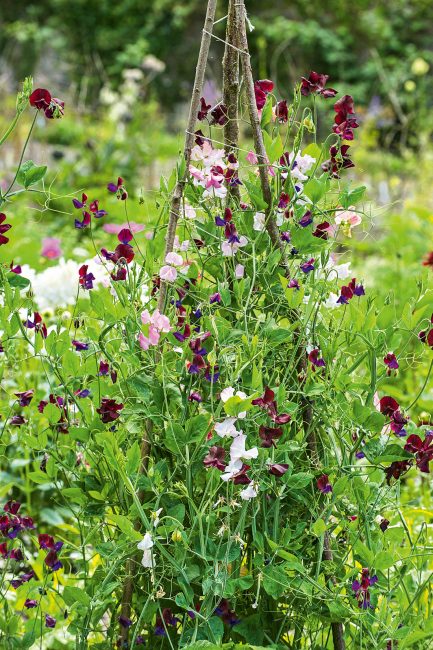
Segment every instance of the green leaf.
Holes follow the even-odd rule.
[[[18,184],[26,188],[26,189],[40,181],[45,175],[47,171],[47,166],[38,166],[33,163],[33,161],[29,160],[22,164],[18,172],[16,180]]]
[[[379,571],[384,571],[394,566],[395,562],[395,557],[393,553],[388,551],[380,551],[376,556],[374,560],[373,566]]]
[[[292,489],[300,489],[307,486],[313,480],[313,475],[308,473],[301,472],[296,474],[290,475],[285,481],[286,485]]]
[[[6,273],[6,279],[11,287],[21,289],[19,290],[25,289],[30,286],[30,281],[26,278],[19,274],[12,272]]]
[[[77,603],[88,607],[91,601],[90,596],[81,588],[73,586],[66,586],[63,591],[63,599],[68,606],[70,607]]]
[[[140,452],[140,446],[136,440],[128,450],[126,456],[127,460],[125,468],[128,476],[135,474],[138,470],[140,463],[141,459]]]
[[[322,518],[318,518],[313,524],[311,527],[311,532],[317,537],[321,537],[325,532],[327,528],[325,522]]]
[[[286,590],[288,584],[287,579],[283,571],[281,566],[278,568],[270,565],[264,568],[263,587],[268,595],[276,599],[281,598]]]

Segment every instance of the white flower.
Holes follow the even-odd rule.
[[[154,545],[151,535],[147,532],[142,539],[137,545],[138,550],[143,550],[142,566],[146,568],[153,568],[154,564],[151,550]]]
[[[258,454],[258,450],[257,447],[254,447],[249,450],[246,450],[245,445],[247,435],[241,433],[235,437],[231,445],[230,450],[230,454],[231,462],[235,462],[241,459],[247,460],[257,458]]]
[[[196,211],[193,206],[190,205],[186,203],[184,206],[184,214],[185,218],[190,219],[195,219],[196,217]]]
[[[337,302],[339,298],[339,296],[331,291],[326,301],[323,304],[325,308],[331,309],[338,308],[341,304]]]
[[[174,267],[167,265],[165,265],[161,267],[160,272],[159,274],[161,279],[166,281],[169,282],[173,282],[176,280],[177,276],[177,271]]]
[[[250,483],[247,487],[240,492],[240,497],[244,500],[249,500],[257,496],[258,493],[257,488],[254,483]]]
[[[314,163],[315,163],[316,159],[308,155],[309,154],[302,155],[298,153],[295,158],[294,152],[289,153],[289,160],[291,164],[291,170],[290,172],[293,179],[301,181],[304,181],[308,179],[308,176],[304,173],[310,170]]]
[[[221,479],[226,482],[234,477],[242,468],[243,464],[241,460],[236,460],[234,461],[230,461],[225,468],[224,472],[221,476]]]
[[[237,264],[235,268],[235,275],[236,279],[242,279],[244,276],[245,268],[243,265],[239,264]]]
[[[254,214],[253,221],[253,229],[257,231],[263,231],[265,228],[265,222],[266,218],[264,213],[262,212],[257,212]]]
[[[222,422],[216,424],[214,428],[216,433],[221,437],[225,437],[230,436],[235,437],[240,433],[236,429],[234,425],[237,419],[237,418],[233,417],[229,417]]]

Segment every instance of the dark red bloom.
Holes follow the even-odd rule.
[[[390,522],[387,519],[383,518],[380,522],[379,526],[382,532],[384,532],[386,531],[388,527]]]
[[[301,94],[307,97],[311,93],[315,93],[320,95],[325,98],[329,98],[333,97],[337,94],[337,90],[330,88],[326,89],[325,86],[330,76],[324,74],[316,73],[318,72],[311,71],[308,79],[301,77]]]
[[[433,251],[430,251],[426,256],[423,262],[422,263],[423,266],[428,266],[433,268]]]
[[[409,436],[405,445],[404,448],[407,451],[415,454],[416,464],[420,471],[425,473],[429,473],[429,463],[433,458],[433,430],[425,434],[425,438],[423,441],[418,435],[414,434]]]
[[[205,467],[215,467],[221,471],[225,470],[226,464],[224,461],[225,457],[225,449],[220,446],[211,446],[208,453],[204,459],[203,463]]]
[[[376,584],[378,580],[377,576],[372,576],[370,579],[369,569],[363,568],[361,572],[361,581],[355,580],[352,584],[352,589],[355,593],[359,608],[366,609],[374,609],[370,602],[370,595],[369,588],[375,584]]]
[[[317,479],[317,486],[320,491],[324,494],[332,492],[332,487],[330,483],[329,484],[329,479],[328,475],[324,474]]]
[[[394,353],[388,352],[384,358],[384,362],[387,367],[391,370],[391,369],[395,369],[395,370],[399,368],[399,364],[397,360],[396,356]]]
[[[266,387],[263,395],[259,398],[252,400],[252,404],[256,405],[265,410],[273,421],[278,424],[284,424],[290,421],[291,417],[289,414],[277,414],[277,405],[275,399],[275,395],[273,391],[268,387]]]
[[[275,110],[275,115],[279,122],[282,123],[286,123],[288,120],[288,109],[287,102],[286,100],[282,100],[277,103]]]
[[[6,219],[6,215],[4,213],[0,213],[0,245],[3,245],[9,242],[9,238],[5,236],[3,234],[12,228],[11,224],[4,223]]]
[[[396,461],[392,462],[390,466],[387,468],[385,470],[386,479],[389,486],[391,478],[399,479],[401,475],[407,472],[411,468],[411,464],[407,459],[402,461]]]
[[[42,318],[38,312],[34,312],[34,317],[33,315],[34,320],[27,319],[24,324],[25,327],[31,329],[35,329],[35,332],[40,333],[43,338],[47,338],[47,329],[45,324],[43,323]]]
[[[312,367],[313,371],[316,367],[325,367],[326,365],[325,360],[321,357],[319,357],[320,352],[318,348],[313,348],[308,355],[308,359],[312,365]]]
[[[348,153],[350,146],[345,144],[340,146],[334,145],[330,147],[330,158],[321,165],[324,172],[329,172],[332,177],[336,178],[340,178],[340,173],[342,169],[347,169],[355,166]]]
[[[273,90],[274,86],[273,82],[265,79],[266,80],[259,80],[254,83],[254,90],[256,102],[257,109],[260,111],[264,106],[266,102],[267,95]]]
[[[399,405],[397,401],[393,398],[389,396],[385,396],[380,399],[379,404],[379,408],[381,413],[386,416],[392,416],[395,411],[399,410]]]
[[[125,188],[124,184],[124,180],[122,177],[118,177],[117,181],[117,185],[116,183],[109,183],[107,184],[107,188],[110,192],[115,193],[117,194],[117,198],[121,200],[126,200],[128,196],[128,194]]]
[[[210,113],[212,119],[210,123],[211,125],[215,125],[224,126],[228,121],[228,117],[227,108],[222,102],[213,108]]]
[[[119,411],[121,411],[125,406],[121,403],[116,403],[115,399],[106,398],[101,399],[101,404],[97,411],[100,415],[103,423],[107,423],[115,421],[120,415]]]
[[[211,107],[211,104],[206,104],[204,97],[200,97],[200,110],[198,111],[197,118],[200,122],[201,121],[206,118],[209,111]]]
[[[277,463],[275,464],[270,464],[268,467],[270,473],[278,477],[280,477],[284,475],[288,470],[289,466],[288,464],[281,464]]]
[[[52,97],[50,104],[44,111],[46,118],[50,119],[54,119],[54,118],[58,119],[64,117],[64,108],[65,104],[62,100]]]
[[[356,278],[352,278],[351,282],[347,286],[343,286],[341,289],[340,297],[338,298],[337,303],[342,304],[346,304],[355,296],[359,297],[366,294],[363,285],[356,285]]]
[[[264,448],[269,448],[272,446],[276,447],[275,439],[276,441],[283,435],[283,431],[281,427],[271,427],[263,425],[259,427],[259,435],[262,440],[261,446]]]
[[[324,239],[328,239],[328,231],[330,227],[330,223],[326,221],[317,225],[315,230],[312,233],[313,236],[319,238]]]
[[[229,602],[225,599],[222,599],[218,607],[216,608],[214,613],[218,616],[220,616],[224,622],[231,627],[241,622],[237,617],[235,611],[231,609]]]
[[[336,113],[335,120],[333,127],[333,131],[343,139],[346,140],[353,140],[353,129],[358,128],[359,124],[358,124],[354,115],[354,105],[353,98],[349,95],[345,95],[334,104],[334,109]]]
[[[29,98],[30,105],[38,110],[44,110],[49,108],[51,101],[51,95],[49,91],[45,89],[39,88],[34,90],[31,94]]]
[[[38,541],[40,549],[53,549],[55,544],[54,539],[53,537],[47,534],[41,534],[39,535],[38,536]]]

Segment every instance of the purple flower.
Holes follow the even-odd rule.
[[[378,579],[376,576],[369,577],[369,569],[363,568],[361,572],[361,581],[354,580],[351,587],[358,602],[358,607],[364,609],[373,609],[375,608],[371,605],[369,588],[377,583]]]
[[[221,296],[219,292],[215,292],[217,293],[212,294],[209,299],[210,304],[220,303],[221,301]]]
[[[45,614],[45,627],[50,628],[54,628],[56,625],[56,619],[51,616],[47,614]]]
[[[394,353],[388,352],[384,358],[384,362],[388,369],[393,369],[397,370],[399,368],[399,364],[396,357]]]
[[[90,390],[88,389],[84,389],[80,390],[75,393],[78,398],[87,398],[90,394]]]
[[[111,182],[107,184],[107,188],[111,193],[115,193],[117,194],[117,198],[121,200],[125,200],[128,196],[128,194],[126,190],[124,185],[124,181],[122,177],[118,177],[117,182],[118,183],[111,183]]]
[[[300,286],[298,280],[293,278],[289,281],[288,286],[288,288],[293,288],[297,290],[300,290]]]
[[[192,402],[193,401],[198,402],[196,403],[201,403],[203,400],[202,396],[196,391],[191,391],[188,397],[188,401]]]
[[[314,264],[315,260],[316,259],[312,258],[311,259],[301,264],[299,268],[302,271],[306,274],[314,270]]]
[[[291,240],[291,233],[288,231],[282,231],[280,235],[281,240],[287,243],[289,243]]]
[[[24,407],[29,405],[33,397],[34,391],[34,389],[28,389],[30,390],[15,393],[16,397],[20,398],[19,399],[19,406]]]
[[[312,365],[313,369],[316,367],[325,367],[326,365],[325,360],[321,357],[319,357],[320,352],[318,348],[313,348],[308,355],[308,359]]]
[[[306,227],[312,223],[313,221],[312,215],[311,211],[308,210],[298,222],[301,227]]]
[[[132,626],[132,622],[131,619],[121,615],[118,620],[121,626],[125,628],[128,628]]]
[[[34,608],[38,606],[38,601],[33,599],[26,599],[24,605],[27,609],[29,609]]]
[[[84,351],[89,349],[89,343],[79,342],[81,341],[76,340],[72,340],[72,344],[78,352],[79,351]]]
[[[86,291],[87,290],[93,289],[93,281],[95,280],[95,276],[91,273],[87,273],[88,265],[82,265],[79,270],[79,285],[83,287]]]

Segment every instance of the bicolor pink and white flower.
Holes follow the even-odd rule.
[[[340,208],[336,210],[334,221],[337,226],[341,226],[342,232],[351,238],[351,229],[357,225],[361,224],[362,220],[361,215],[354,211],[354,206],[350,206],[347,210]]]

